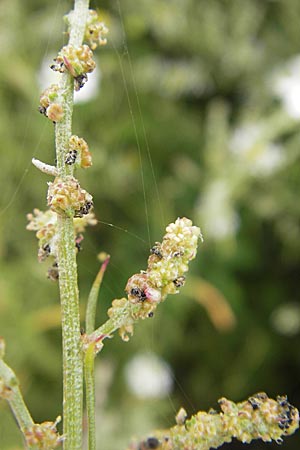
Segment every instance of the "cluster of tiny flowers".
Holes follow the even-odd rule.
[[[38,258],[40,263],[49,257],[53,257],[55,262],[57,257],[57,214],[50,209],[44,212],[36,208],[33,212],[27,215],[27,218],[29,222],[26,229],[32,231],[36,231],[36,236],[39,242]],[[74,230],[76,236],[74,246],[79,250],[79,245],[83,238],[81,233],[85,231],[86,226],[91,225],[95,225],[97,221],[96,220],[93,213],[90,213],[82,217],[73,218],[74,224]],[[56,279],[58,274],[57,265],[54,261],[54,265],[49,269],[48,276],[52,279]]]
[[[58,103],[59,91],[59,86],[53,83],[51,86],[44,90],[40,97],[40,102],[39,111],[55,123],[60,121],[63,117],[64,114],[62,106]]]
[[[88,192],[80,187],[78,180],[71,176],[67,176],[64,180],[59,177],[56,177],[53,182],[48,182],[48,191],[47,200],[51,210],[62,216],[75,217],[81,217],[84,215],[88,214],[93,206],[92,197]]]
[[[108,312],[109,317],[114,323],[114,328],[119,328],[119,333],[124,340],[128,340],[128,334],[132,334],[133,328],[133,323],[138,319],[144,319],[148,317],[152,317],[158,304],[165,299],[168,294],[176,294],[185,281],[185,274],[188,270],[188,263],[196,256],[198,241],[202,236],[199,228],[192,225],[192,222],[186,218],[178,218],[175,222],[169,225],[166,229],[166,234],[163,239],[162,243],[156,243],[150,251],[147,270],[134,275],[129,279],[125,288],[128,298],[114,300],[111,307]]]
[[[169,294],[175,294],[179,292],[179,288],[184,285],[185,279],[185,274],[188,270],[188,263],[196,256],[198,241],[202,236],[199,228],[192,225],[192,221],[186,218],[178,218],[175,222],[167,226],[165,235],[163,239],[162,243],[156,243],[150,251],[147,270],[132,276],[128,281],[126,288],[129,301],[133,303],[142,302],[146,305],[155,305],[164,299]]]
[[[72,164],[67,161],[72,161],[72,155],[76,155],[73,164],[75,163],[82,168],[89,168],[92,164],[92,156],[90,152],[89,153],[89,148],[87,143],[84,139],[79,137],[75,135],[72,135],[69,141],[69,151],[66,157],[66,164]]]
[[[63,47],[54,61],[55,63],[51,65],[51,69],[58,72],[63,73],[68,71],[74,78],[75,82],[75,90],[79,90],[83,86],[87,80],[87,73],[91,73],[95,68],[96,65],[93,59],[93,53],[88,45],[82,45],[76,48],[70,44]]]
[[[238,404],[223,398],[218,401],[223,412],[219,413],[212,409],[208,413],[200,411],[189,419],[185,420],[186,412],[181,408],[181,414],[177,416],[177,425],[167,431],[159,431],[140,443],[131,445],[130,449],[135,450],[143,448],[149,448],[167,450],[187,449],[192,450],[208,450],[212,448],[217,448],[235,438],[244,443],[249,443],[255,439],[262,439],[265,443],[274,440],[278,443],[282,443],[282,437],[293,434],[299,426],[299,411],[289,403],[286,396],[278,396],[276,400],[271,399],[264,393],[259,393]]]
[[[89,10],[89,15],[87,21],[87,25],[85,33],[84,40],[88,42],[92,49],[95,50],[98,46],[102,46],[107,44],[107,40],[105,36],[107,35],[109,31],[104,22],[100,20],[98,13],[94,10]]]
[[[64,439],[62,436],[60,436],[56,428],[57,424],[60,420],[60,416],[55,422],[47,421],[40,424],[35,424],[31,427],[25,430],[25,438],[27,446],[37,448],[41,450],[47,450],[56,448],[61,445]]]

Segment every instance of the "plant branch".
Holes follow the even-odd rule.
[[[0,396],[7,400],[10,406],[20,428],[23,434],[25,435],[25,430],[34,425],[34,422],[26,406],[19,388],[19,383],[17,378],[15,374],[11,368],[2,360],[0,360],[0,379],[1,391]]]

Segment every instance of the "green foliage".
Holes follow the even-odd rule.
[[[102,354],[97,376],[106,382],[109,402],[104,391],[98,409],[108,450],[121,449],[136,430],[143,433],[163,422],[169,426],[179,405],[184,404],[189,413],[207,408],[222,395],[239,400],[256,391],[265,390],[271,395],[286,393],[294,404],[300,404],[299,376],[300,364],[298,347],[299,327],[291,332],[290,321],[300,315],[298,288],[300,238],[299,178],[300,136],[297,120],[289,116],[275,92],[275,74],[285,70],[287,61],[300,51],[299,1],[225,0],[154,0],[150,1],[117,0],[109,2],[92,2],[92,7],[103,8],[110,31],[109,44],[96,56],[102,77],[99,91],[91,101],[76,105],[74,132],[85,135],[93,155],[93,168],[79,177],[94,197],[96,215],[100,222],[85,238],[79,261],[81,300],[85,300],[97,269],[96,255],[101,249],[111,254],[111,262],[103,281],[99,322],[104,319],[112,298],[121,297],[128,277],[144,266],[150,247],[161,235],[166,223],[185,215],[202,228],[205,243],[193,271],[221,290],[236,314],[236,327],[225,335],[215,329],[202,308],[183,296],[165,303],[153,319],[138,326],[134,338],[126,345],[116,338],[108,343]],[[37,263],[34,236],[25,231],[27,213],[35,207],[43,209],[46,203],[45,179],[30,163],[32,156],[53,164],[54,154],[52,124],[37,113],[39,89],[37,78],[42,58],[48,64],[63,40],[61,16],[70,9],[70,2],[2,0],[0,7],[0,90],[1,138],[0,331],[7,343],[7,360],[18,374],[29,408],[38,422],[61,414],[61,343],[57,312],[58,296],[57,287],[43,276],[47,268]],[[132,354],[149,349],[161,355],[171,364],[176,380],[172,399],[139,401],[124,386],[123,368]],[[17,449],[20,441],[5,405],[1,401],[1,449]],[[295,450],[300,446],[297,434],[284,443],[286,449]],[[282,325],[288,306],[293,308],[286,328]],[[143,162],[144,192],[142,186],[140,156]],[[251,444],[251,449],[261,448],[260,444]],[[103,407],[109,409],[103,419]],[[108,441],[118,433],[117,441]],[[100,221],[116,225],[107,226]]]

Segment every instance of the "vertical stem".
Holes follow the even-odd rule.
[[[85,376],[86,398],[86,404],[88,420],[88,450],[96,450],[96,433],[95,410],[95,389],[94,366],[95,354],[94,350],[94,346],[95,345],[91,344],[86,351],[85,356],[84,364]]]
[[[65,440],[64,445],[64,450],[81,450],[82,446],[82,431],[83,375],[80,333],[79,304],[79,298],[77,282],[77,270],[74,240],[74,227],[72,218],[58,217],[59,254],[58,252],[59,277],[60,293],[62,313],[63,360],[63,420]]]
[[[58,217],[58,255],[59,283],[62,313],[63,364],[63,422],[65,438],[64,445],[64,450],[82,450],[82,415],[83,393],[83,372],[80,333],[79,302],[79,297],[77,281],[77,270],[73,218],[63,217]],[[73,79],[67,72],[61,75],[59,87],[64,111],[64,118],[55,125],[55,132],[57,167],[59,175],[63,180],[67,175],[73,175],[72,170],[66,168],[64,161],[72,131],[73,93]],[[76,47],[82,44],[90,0],[75,0],[74,10],[69,17],[70,27],[70,36],[69,43]]]

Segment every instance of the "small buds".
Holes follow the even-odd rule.
[[[91,73],[94,69],[96,65],[93,59],[93,53],[88,45],[82,45],[76,48],[72,45],[68,45],[63,47],[54,61],[55,62],[51,67],[51,69],[58,72],[63,73],[68,71],[73,77],[75,81],[75,90],[79,90],[83,86],[87,80],[87,73]]]
[[[157,448],[164,450],[186,449],[191,450],[207,450],[220,447],[225,443],[230,443],[234,437],[244,443],[249,443],[253,440],[260,439],[265,442],[269,442],[273,440],[279,444],[283,442],[283,437],[294,433],[299,425],[299,411],[289,403],[286,396],[278,396],[276,400],[271,399],[264,393],[259,393],[240,403],[235,403],[225,398],[220,399],[219,403],[222,410],[221,414],[214,410],[208,412],[200,411],[188,419],[185,409],[181,408],[176,417],[176,425],[168,430],[157,431],[153,433],[153,437],[159,444]],[[147,439],[139,443],[133,444],[130,448],[137,450],[151,447],[145,446]]]
[[[192,224],[190,220],[186,218],[178,218],[174,223],[169,225],[166,229],[166,234],[163,239],[162,243],[156,242],[150,251],[147,270],[134,275],[129,278],[125,290],[129,299],[114,300],[108,314],[114,323],[114,327],[118,328],[123,340],[128,340],[128,331],[132,332],[132,325],[136,320],[152,317],[159,303],[163,301],[168,294],[174,294],[178,293],[179,288],[183,286],[185,282],[185,277],[184,273],[188,271],[188,264],[196,255],[198,240],[201,235],[200,229]]]
[[[84,40],[88,42],[92,49],[92,50],[96,50],[97,46],[101,46],[106,45],[107,41],[106,36],[108,32],[108,29],[104,23],[100,19],[97,12],[94,10],[89,10],[89,16],[87,20],[87,25],[85,33]]]
[[[64,114],[63,109],[61,105],[57,103],[53,103],[47,108],[46,113],[47,117],[53,122],[55,123],[60,121],[63,118]]]
[[[62,436],[60,436],[56,428],[57,424],[58,424],[62,418],[58,417],[55,422],[46,421],[40,424],[34,424],[30,427],[26,429],[24,433],[27,446],[30,447],[36,447],[42,450],[53,449],[57,447],[61,444],[64,439]]]
[[[39,111],[55,123],[60,121],[64,117],[64,112],[62,107],[59,101],[59,86],[53,83],[50,87],[44,90],[40,97],[40,104]]]
[[[27,230],[36,231],[36,236],[39,242],[38,259],[40,263],[46,260],[52,260],[52,265],[48,270],[47,277],[53,281],[57,281],[59,276],[57,262],[58,249],[57,248],[57,215],[54,211],[50,210],[43,212],[35,208],[33,212],[26,216],[30,223],[26,226]],[[82,217],[77,217],[73,219],[75,235],[74,245],[78,252],[83,238],[82,234],[85,230],[86,226],[91,225],[95,225],[97,222],[92,212]]]
[[[69,152],[66,157],[72,153],[76,152],[76,165],[78,165],[82,168],[87,168],[91,166],[92,164],[92,158],[87,142],[82,138],[77,137],[79,136],[73,135],[72,135],[69,141]]]
[[[88,192],[81,188],[79,182],[73,177],[69,176],[64,180],[58,177],[55,179],[53,183],[48,183],[48,193],[47,200],[51,210],[60,215],[65,215],[69,217],[81,217],[89,213],[93,205],[92,196]]]

